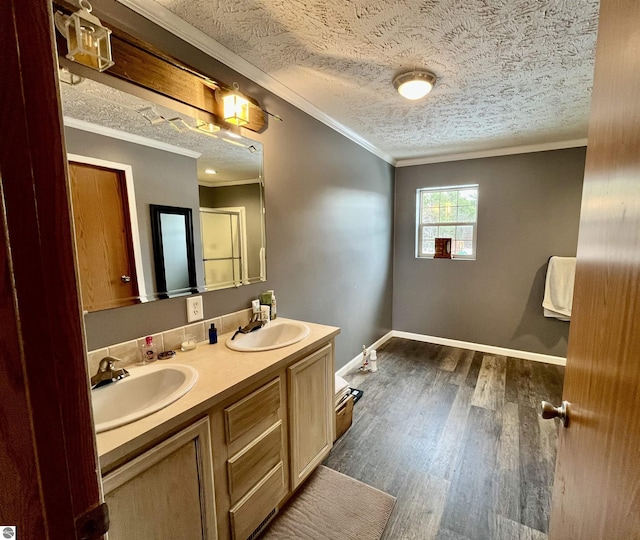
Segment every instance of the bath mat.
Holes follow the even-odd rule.
[[[384,530],[395,503],[395,498],[390,495],[324,466],[320,466],[280,512],[269,526],[261,538],[271,540],[379,540]]]

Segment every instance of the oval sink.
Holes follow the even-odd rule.
[[[227,347],[233,350],[244,352],[256,352],[270,350],[287,346],[298,342],[308,336],[309,332],[309,327],[303,323],[295,321],[282,321],[276,320],[270,322],[264,327],[247,334],[237,334],[235,339],[228,338],[226,342]]]
[[[92,405],[96,432],[100,433],[132,422],[149,415],[167,406],[183,396],[193,387],[198,377],[198,372],[190,366],[175,364],[155,364],[145,366],[126,368],[130,375],[122,380],[91,390]]]

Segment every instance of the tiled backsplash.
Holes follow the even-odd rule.
[[[247,324],[251,317],[252,310],[250,308],[214,318],[206,320],[154,334],[150,334],[153,338],[153,342],[158,352],[170,350],[180,351],[180,347],[186,336],[194,337],[197,342],[208,340],[208,330],[211,324],[215,324],[219,335],[227,333]],[[135,364],[141,360],[141,348],[146,336],[142,336],[138,339],[116,344],[88,352],[87,358],[89,375],[97,373],[99,361],[106,356],[112,356],[121,360],[120,367]]]

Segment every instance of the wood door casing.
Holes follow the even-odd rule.
[[[640,98],[640,2],[629,1],[602,1],[601,7],[578,247],[573,309],[563,398],[570,402],[570,426],[561,430],[557,461],[549,539],[612,540],[638,538],[640,534],[640,452],[640,268]]]
[[[127,203],[126,181],[122,171],[80,163],[70,162],[69,167],[72,197],[72,202],[82,299],[84,309],[89,311],[137,303],[138,289],[129,213]],[[129,276],[130,282],[124,282],[121,276]]]
[[[52,540],[76,538],[76,528],[85,513],[99,505],[101,498],[94,428],[91,418],[88,377],[86,369],[82,319],[74,259],[73,230],[68,211],[69,197],[56,76],[57,70],[52,34],[53,24],[50,3],[44,0],[25,2],[7,0],[0,3],[0,47],[3,52],[0,76],[0,125],[9,127],[0,149],[0,196],[4,199],[0,246],[0,305],[10,321],[0,325],[0,341],[3,345],[0,420],[2,424],[2,441],[0,447],[0,522],[4,525],[18,525],[18,537]]]

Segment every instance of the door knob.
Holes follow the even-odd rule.
[[[121,277],[121,281],[124,283],[129,283],[131,281],[131,277],[127,275],[122,275]]]
[[[568,409],[569,405],[569,402],[563,401],[561,406],[555,407],[550,403],[546,401],[541,401],[541,415],[543,419],[548,419],[559,418],[562,422],[564,427],[568,427],[569,421],[569,413]]]

